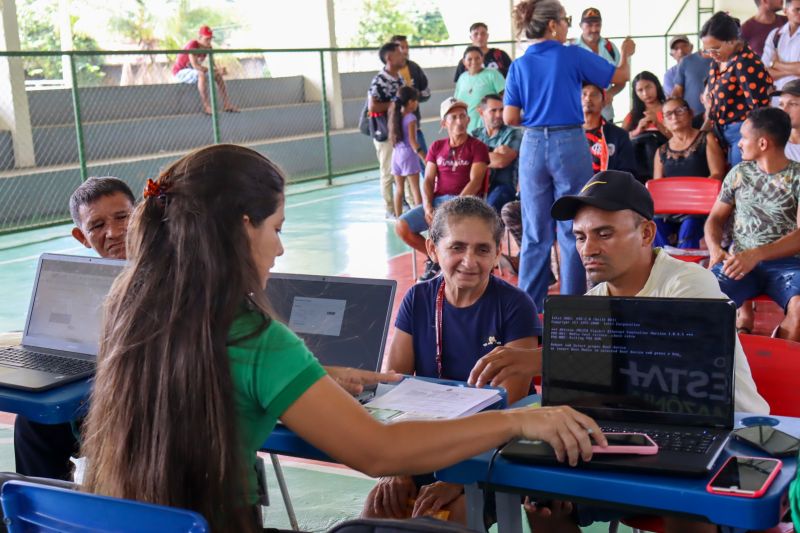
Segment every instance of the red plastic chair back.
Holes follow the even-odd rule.
[[[646,186],[653,199],[656,214],[675,214],[708,215],[718,196],[721,188],[721,182],[715,179],[692,177],[675,177],[647,181]]]
[[[739,338],[748,361],[754,381],[760,393],[769,404],[771,414],[782,416],[800,417],[800,343],[764,336],[740,334]]]

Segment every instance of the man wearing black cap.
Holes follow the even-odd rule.
[[[675,80],[679,65],[683,59],[691,54],[693,50],[693,46],[686,35],[678,35],[671,38],[669,43],[670,55],[677,63],[669,68],[666,72],[663,78],[663,87],[665,95],[671,96],[676,84]]]
[[[573,220],[573,232],[576,237],[576,246],[590,280],[596,284],[587,294],[600,296],[712,298],[727,299],[709,271],[694,263],[683,262],[652,246],[656,231],[653,200],[645,187],[631,173],[616,171],[599,172],[588,182],[579,195],[562,197],[554,203],[551,213],[555,220]],[[756,390],[745,356],[737,339],[736,352],[736,409],[750,412],[765,413],[770,408]]]
[[[792,128],[789,140],[786,145],[784,152],[787,158],[791,160],[800,162],[800,79],[788,82],[778,94],[778,107],[788,114],[790,119]]]
[[[602,26],[602,18],[600,12],[597,8],[589,7],[582,12],[580,25],[582,33],[575,44],[584,48],[602,57],[614,65],[619,66],[621,58],[618,48],[611,42],[600,36]],[[614,122],[613,98],[624,89],[626,84],[622,84],[613,84],[607,88],[605,105],[602,114],[606,121]]]
[[[653,200],[645,187],[631,173],[611,170],[598,173],[584,186],[579,195],[562,197],[553,204],[550,215],[556,220],[572,220],[577,249],[589,278],[595,285],[586,295],[593,296],[653,297],[725,299],[713,274],[699,265],[674,259],[659,248],[652,248],[656,232]],[[735,352],[735,410],[757,413],[769,413],[769,406],[757,391],[745,356],[737,337]],[[496,353],[489,361],[479,360],[469,381],[481,384],[490,383],[498,373],[530,372],[534,368],[530,352],[519,353],[507,348],[499,358]]]

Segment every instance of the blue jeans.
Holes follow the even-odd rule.
[[[655,221],[657,228],[657,235],[654,243],[654,247],[662,247],[666,245],[672,245],[679,248],[699,248],[700,239],[704,237],[704,224],[707,217],[697,216],[691,216],[679,222],[675,222],[661,218],[656,218]],[[670,237],[677,234],[677,240],[672,243]]]
[[[400,216],[399,220],[405,221],[408,225],[410,230],[415,233],[421,233],[428,230],[428,224],[425,218],[424,205],[418,205]],[[435,197],[432,202],[434,209],[449,200],[458,196],[456,195],[444,195]]]
[[[725,141],[728,145],[728,154],[727,158],[728,162],[732,167],[741,162],[742,160],[742,156],[741,151],[738,145],[741,135],[740,131],[743,122],[735,122],[737,123],[726,124],[720,128]]]
[[[741,306],[745,301],[765,293],[785,311],[790,300],[795,296],[800,295],[800,258],[793,257],[759,262],[754,269],[740,280],[733,280],[722,273],[723,264],[719,263],[712,268],[712,272],[716,275],[721,291],[736,303],[737,307]]]
[[[509,184],[501,183],[490,188],[486,200],[489,205],[492,206],[499,215],[502,209],[505,204],[514,200],[516,196],[516,188]]]
[[[585,271],[576,249],[575,237],[572,232],[572,221],[554,221],[550,213],[551,207],[555,200],[565,195],[578,195],[581,189],[593,176],[591,157],[582,128],[576,126],[568,129],[526,129],[520,149],[519,166],[520,196],[523,226],[519,276],[519,287],[530,295],[538,309],[542,309],[550,278],[550,251],[558,230],[557,236],[561,254],[560,283],[562,294],[583,294],[586,289]]]
[[[417,136],[417,142],[420,147],[425,154],[427,154],[428,148],[424,135],[418,123]],[[424,159],[423,157],[423,169],[424,167]]]

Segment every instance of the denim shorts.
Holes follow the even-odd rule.
[[[199,76],[199,72],[193,68],[188,67],[178,71],[175,75],[175,77],[179,83],[196,84]]]
[[[400,220],[405,221],[411,231],[415,233],[422,233],[428,229],[428,224],[425,219],[425,214],[423,205],[420,205],[413,208],[401,216]],[[447,201],[456,197],[456,195],[441,195],[443,196],[438,196],[433,199],[433,207],[435,208]]]
[[[712,270],[717,277],[721,290],[739,306],[745,301],[759,295],[766,294],[785,310],[792,297],[800,295],[800,257],[791,257],[761,262],[741,280],[735,281],[722,274],[722,263],[715,265]]]

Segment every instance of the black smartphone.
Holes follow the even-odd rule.
[[[778,459],[758,457],[746,457],[732,456],[728,460],[707,485],[707,491],[712,493],[754,498],[762,497],[780,470],[783,463]]]
[[[732,434],[735,439],[745,442],[752,446],[773,456],[780,457],[797,455],[800,450],[800,439],[794,437],[771,426],[763,425],[757,425],[734,430]]]

